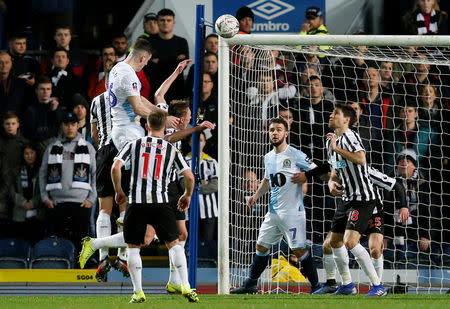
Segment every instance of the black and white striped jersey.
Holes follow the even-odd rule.
[[[218,192],[206,194],[199,194],[199,219],[213,218],[218,217]],[[218,164],[216,160],[206,154],[202,153],[200,160],[199,169],[199,180],[211,182],[210,181],[218,178]],[[185,158],[189,166],[191,166],[192,158],[189,153]],[[188,221],[188,212],[186,212],[186,218]]]
[[[343,189],[343,193],[342,197],[343,201],[368,201],[375,200],[377,197],[368,170],[368,163],[363,166],[352,162],[342,157],[342,156],[331,150],[329,138],[326,143],[328,158],[328,162],[335,170],[342,183]],[[337,138],[337,147],[352,152],[365,151],[360,136],[354,131],[349,129]]]
[[[172,134],[177,131],[176,129],[169,127],[170,128],[166,128],[164,139],[165,139]],[[170,181],[177,181],[178,177],[177,176],[176,170],[177,169],[173,168],[170,179],[172,180]],[[171,144],[174,145],[181,153],[182,145],[181,140]]]
[[[168,203],[169,201],[167,192],[173,165],[176,169],[179,175],[189,168],[183,157],[176,147],[161,138],[147,136],[132,141],[126,144],[115,158],[115,160],[120,160],[126,166],[131,165],[131,175],[129,199],[129,203]]]
[[[112,123],[111,112],[107,96],[107,91],[95,97],[92,101],[90,112],[90,123],[96,123],[98,134],[99,139],[99,143],[98,147],[99,149],[104,146],[109,144],[111,141],[111,137]]]
[[[375,186],[375,191],[380,204],[382,205],[383,203],[382,196],[379,189],[381,188],[386,190],[388,191],[392,191],[395,185],[396,181],[396,179],[385,174],[374,168],[370,166],[369,165],[368,170],[370,177],[371,180]],[[375,206],[374,213],[378,213],[379,210]]]

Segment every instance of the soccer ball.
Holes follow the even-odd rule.
[[[237,34],[239,31],[239,23],[237,19],[232,15],[228,14],[220,16],[216,21],[215,24],[215,29],[218,35],[219,35],[225,38],[230,38]]]

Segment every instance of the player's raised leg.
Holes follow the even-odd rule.
[[[129,271],[127,263],[127,257],[126,248],[121,246],[118,247],[118,252],[117,257],[116,259],[112,265],[117,271],[121,272],[124,277],[130,277]],[[119,205],[120,213],[119,217],[117,221],[119,222],[123,219],[125,215],[126,203]],[[118,225],[117,228],[117,233],[121,233],[122,231],[122,227]],[[119,242],[119,239],[116,240]]]

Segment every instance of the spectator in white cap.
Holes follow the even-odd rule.
[[[429,252],[432,254],[426,258],[429,260],[435,258],[434,254],[439,245],[442,240],[441,203],[437,194],[430,194],[430,184],[428,180],[424,178],[417,167],[417,154],[413,149],[407,148],[400,152],[397,158],[397,163],[394,176],[401,180],[407,194],[407,201],[410,212],[410,217],[406,221],[401,223],[395,219],[398,215],[395,205],[396,200],[390,192],[387,192],[385,196],[385,235],[388,240],[393,239],[395,249],[406,250],[406,252],[397,251],[397,259],[412,261],[421,259],[422,255],[419,252]]]

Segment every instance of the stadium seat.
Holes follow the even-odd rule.
[[[30,257],[31,246],[29,242],[23,239],[19,238],[4,238],[0,240],[0,269],[27,269]]]
[[[40,241],[35,245],[33,253],[30,264],[30,268],[35,269],[69,269],[74,268],[74,263],[75,247],[72,242],[66,239],[62,238],[49,237],[44,239]]]

